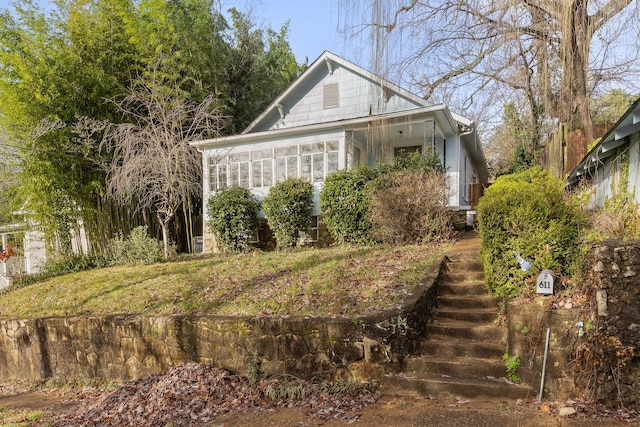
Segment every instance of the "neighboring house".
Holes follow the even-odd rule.
[[[4,262],[0,262],[0,289],[9,286],[15,279],[25,275],[40,273],[48,258],[47,247],[44,233],[38,229],[29,218],[28,212],[23,209],[13,214],[18,218],[22,217],[24,222],[8,224],[0,224],[0,252],[11,246],[15,255]],[[88,253],[88,242],[82,222],[78,222],[71,230],[71,249],[75,254]],[[53,243],[54,247],[59,245]]]
[[[41,232],[28,229],[24,224],[10,224],[8,225],[0,226],[0,251],[4,250],[11,246],[15,255],[3,262],[0,262],[0,289],[9,286],[15,278],[27,274],[34,274],[40,271],[46,260],[46,254],[44,242],[44,238]]]
[[[204,201],[219,188],[237,185],[251,189],[259,198],[263,198],[275,182],[292,176],[308,178],[315,187],[315,215],[319,215],[318,196],[326,176],[336,170],[353,168],[360,165],[388,161],[402,152],[435,150],[447,170],[450,193],[449,207],[454,210],[469,210],[474,203],[472,186],[486,183],[488,176],[486,163],[475,125],[472,121],[453,113],[444,105],[434,105],[415,95],[330,52],[326,51],[278,97],[266,109],[249,127],[240,134],[192,143],[203,153],[204,179]],[[211,249],[207,243],[210,239],[205,238],[205,250]]]
[[[636,203],[640,203],[640,99],[637,99],[617,122],[587,154],[580,163],[576,166],[567,179],[567,184],[571,189],[580,183],[590,183],[590,207],[603,206],[606,200],[618,192],[625,191],[632,195]]]

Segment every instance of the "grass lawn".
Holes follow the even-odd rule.
[[[297,315],[330,316],[365,314],[395,307],[411,292],[424,276],[428,267],[441,256],[445,248],[425,245],[398,247],[340,247],[284,252],[254,253],[245,255],[217,256],[143,266],[105,268],[62,276],[0,294],[0,317],[44,317],[48,316],[128,313],[151,314],[267,315]]]

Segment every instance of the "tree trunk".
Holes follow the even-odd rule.
[[[573,0],[565,3],[562,19],[562,31],[563,35],[561,56],[563,65],[563,73],[561,81],[561,90],[559,111],[557,115],[562,122],[569,124],[572,129],[583,129],[586,140],[590,143],[594,138],[595,133],[590,112],[590,103],[588,75],[590,46],[593,33],[593,29],[590,26],[587,8],[587,0]]]
[[[169,224],[174,215],[167,213],[163,214],[158,211],[157,217],[161,227],[162,232],[163,246],[163,251],[165,259],[169,259]]]

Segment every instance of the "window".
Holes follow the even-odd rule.
[[[224,188],[228,186],[227,178],[228,166],[226,163],[226,156],[222,158],[214,157],[209,157],[209,191],[215,191]]]
[[[324,85],[323,90],[323,105],[324,109],[334,108],[339,106],[339,90],[338,83],[334,83],[332,84],[328,84]]]
[[[313,182],[318,182],[323,180],[325,167],[324,162],[324,157],[325,145],[323,141],[319,143],[306,144],[300,146],[301,160],[301,177],[307,178]]]
[[[359,147],[354,147],[353,152],[353,161],[352,166],[355,167],[361,166],[362,162],[361,161],[361,151]]]
[[[339,154],[338,150],[339,146],[339,141],[326,141],[327,163],[327,175],[332,172],[338,169],[339,163],[338,164],[339,158]]]
[[[250,188],[249,162],[250,156],[249,152],[241,152],[237,153],[229,154],[230,185],[237,185],[244,188]]]
[[[273,153],[272,149],[255,150],[251,152],[252,164],[252,188],[265,187],[270,187],[273,183]]]
[[[298,173],[298,146],[289,146],[287,147],[280,147],[276,148],[276,180],[281,181],[289,177],[297,177]]]
[[[229,186],[237,185],[246,188],[259,188],[270,187],[276,182],[291,177],[301,177],[306,178],[313,182],[322,182],[328,174],[338,169],[339,163],[339,141],[317,142],[313,143],[232,153],[226,156],[218,157],[213,156],[209,157],[209,190],[214,191]]]

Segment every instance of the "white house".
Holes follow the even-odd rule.
[[[633,196],[636,203],[640,203],[640,99],[637,99],[618,121],[586,155],[580,163],[576,166],[567,179],[567,185],[572,188],[580,182],[589,182],[591,186],[591,195],[589,203],[593,207],[601,206],[618,191],[626,191]]]
[[[12,282],[14,278],[27,274],[33,274],[39,272],[46,260],[46,254],[44,242],[44,238],[41,232],[31,229],[23,224],[9,224],[0,227],[0,251],[5,250],[12,246],[15,255],[4,261],[0,261],[0,289],[9,286]]]
[[[469,210],[472,204],[472,185],[486,183],[488,175],[486,163],[475,125],[472,121],[452,112],[444,105],[435,105],[326,50],[322,55],[257,117],[251,125],[240,134],[192,143],[203,153],[204,179],[204,201],[219,188],[237,184],[250,189],[260,198],[266,196],[270,187],[276,182],[291,176],[309,178],[316,190],[316,202],[325,177],[333,171],[390,160],[401,151],[418,151],[435,150],[446,168],[451,189],[450,208],[456,210]],[[317,202],[315,215],[320,214]]]

